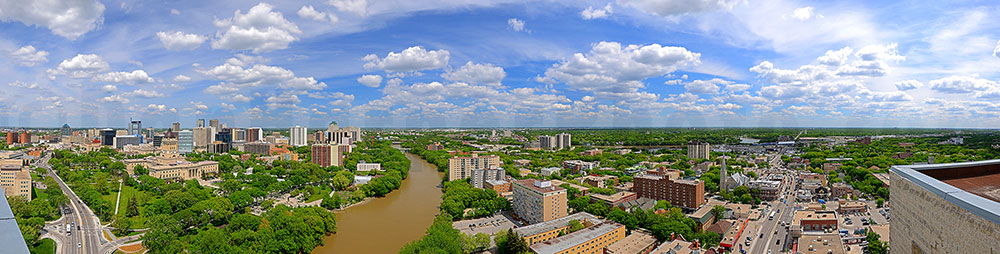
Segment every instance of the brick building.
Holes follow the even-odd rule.
[[[678,179],[676,174],[664,174],[660,175],[654,174],[648,174],[643,176],[638,176],[633,178],[634,184],[633,191],[638,194],[638,197],[669,201],[672,205],[690,209],[696,209],[705,203],[705,197],[704,182],[697,180],[692,180]]]
[[[563,217],[567,215],[567,193],[566,189],[552,185],[550,181],[539,181],[535,179],[515,180],[512,185],[513,193],[513,200],[512,207],[514,212],[517,216],[531,224],[543,222]]]

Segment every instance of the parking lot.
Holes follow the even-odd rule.
[[[500,231],[510,229],[515,227],[515,223],[505,212],[494,216],[475,219],[458,221],[453,223],[453,227],[459,230],[460,232],[472,235],[483,233],[487,234],[491,236]]]

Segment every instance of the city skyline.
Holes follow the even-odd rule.
[[[235,127],[285,128],[297,125],[322,127],[335,118],[342,126],[406,128],[422,127],[848,127],[990,128],[1000,123],[1000,87],[995,69],[1000,66],[1000,30],[988,21],[999,12],[988,4],[911,1],[871,4],[857,1],[832,3],[792,1],[639,1],[440,2],[340,0],[297,3],[238,1],[213,2],[196,5],[88,0],[41,6],[9,1],[0,2],[0,59],[0,126],[57,127],[67,123],[74,128],[127,126],[130,116],[148,127],[164,128],[177,121],[186,129],[194,127],[195,119],[216,119]]]

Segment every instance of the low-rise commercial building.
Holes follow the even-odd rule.
[[[868,209],[867,203],[860,201],[854,201],[852,200],[850,201],[842,199],[838,201],[838,207],[836,211],[842,214],[855,214],[866,213]]]
[[[540,223],[525,226],[513,229],[513,231],[521,237],[530,245],[554,239],[557,237],[568,233],[569,225],[570,221],[575,220],[580,223],[585,227],[589,227],[603,222],[604,221],[591,214],[584,212],[580,212],[556,219]]]
[[[638,196],[636,193],[630,192],[618,192],[611,195],[606,195],[594,193],[591,193],[590,196],[593,200],[604,202],[608,207],[613,208],[626,208],[621,206],[628,202],[637,200]]]
[[[803,233],[808,232],[818,233],[833,232],[837,231],[838,227],[838,217],[834,211],[799,210],[794,212],[792,224],[790,228],[793,238],[800,237]]]
[[[643,254],[648,253],[656,247],[656,241],[655,237],[640,230],[636,230],[626,237],[625,238],[614,243],[605,248],[604,254]]]
[[[506,193],[512,192],[512,186],[510,182],[501,180],[486,180],[485,183],[484,188],[486,189],[490,189],[494,190],[497,194],[503,196],[505,192]]]
[[[515,214],[520,218],[531,224],[543,222],[563,217],[567,215],[567,193],[566,189],[552,185],[550,181],[541,181],[534,179],[515,180],[512,185],[513,193],[513,200],[512,207]]]
[[[842,254],[846,253],[842,240],[839,234],[834,233],[832,234],[804,235],[799,238],[797,244],[797,253],[808,254]]]
[[[760,199],[770,201],[777,200],[780,195],[781,191],[781,181],[757,180],[749,182],[750,189],[759,190],[753,193],[755,195]]]
[[[624,238],[626,232],[624,225],[611,221],[605,221],[599,224],[585,228],[558,238],[530,245],[530,248],[537,253],[568,254],[596,254],[603,253],[606,247]]]

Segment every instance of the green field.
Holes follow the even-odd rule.
[[[314,187],[306,187],[309,188],[313,188],[314,192],[313,195],[309,196],[306,200],[305,202],[310,202],[322,199],[332,191],[332,188],[328,186],[324,186],[320,187],[312,186]]]
[[[123,185],[121,191],[122,191],[120,201],[118,204],[118,213],[123,215],[128,207],[128,202],[134,195],[140,202],[149,195],[137,190],[133,187],[125,185]],[[146,222],[145,218],[140,215],[132,218],[133,219],[132,228],[135,229],[144,228]],[[101,197],[107,201],[113,208],[116,203],[118,192],[113,191],[108,194]]]
[[[51,254],[55,253],[56,248],[56,244],[53,240],[48,238],[43,238],[45,239],[41,239],[37,245],[31,247],[29,251],[33,254]]]

